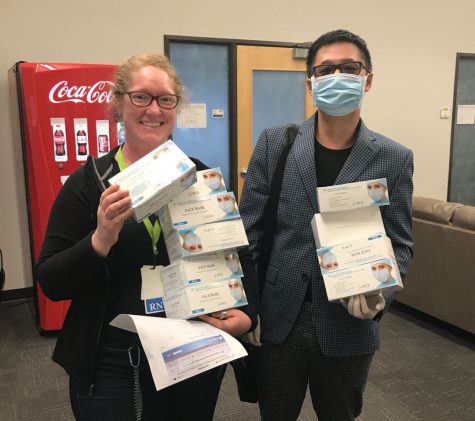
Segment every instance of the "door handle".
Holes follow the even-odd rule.
[[[241,169],[240,174],[243,179],[246,176],[248,168],[246,167],[245,167]]]

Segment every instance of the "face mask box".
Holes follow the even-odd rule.
[[[334,301],[354,295],[359,294],[371,295],[377,293],[381,290],[389,291],[402,289],[403,285],[390,240],[384,233],[378,233],[367,237],[318,249],[317,255],[329,301]]]
[[[230,250],[221,252],[211,253],[204,255],[182,259],[176,261],[167,266],[162,268],[161,273],[164,290],[168,294],[172,294],[177,290],[186,286],[219,281],[234,278],[242,277],[243,274],[238,255],[236,250]]]
[[[203,196],[208,196],[226,192],[226,186],[220,167],[197,171],[196,174],[196,182],[177,197],[178,201],[184,201]]]
[[[176,197],[192,184],[196,179],[196,165],[169,139],[168,141],[129,166],[109,180],[111,185],[120,185],[121,189],[128,190],[132,201],[131,206],[134,210],[134,218],[139,222],[151,214],[157,211],[170,201]]]
[[[231,280],[225,280],[209,283],[194,285],[190,285],[177,290],[173,295],[166,294],[164,301],[165,310],[167,318],[180,319],[187,319],[214,312],[247,305],[247,299],[240,279],[233,279]]]
[[[386,178],[351,183],[317,188],[317,194],[320,213],[344,211],[360,208],[389,205],[389,193],[387,187],[387,183]]]
[[[241,218],[232,220],[189,227],[181,230],[172,230],[170,234],[165,238],[166,245],[169,258],[172,262],[179,259],[208,253],[247,246],[248,242],[244,227]]]
[[[347,211],[315,214],[311,222],[312,229],[317,249],[331,244],[336,244],[364,237],[376,232],[385,232],[385,230],[379,207],[371,207],[369,208],[364,208]]]
[[[168,236],[173,229],[182,229],[191,226],[199,225],[227,220],[239,218],[240,217],[235,198],[233,193],[230,192],[220,193],[220,194],[181,199],[182,195],[176,198],[163,207],[159,213],[159,219],[164,235]]]

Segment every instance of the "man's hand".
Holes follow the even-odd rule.
[[[384,309],[385,305],[385,300],[382,293],[366,297],[362,294],[357,295],[349,297],[349,299],[341,299],[340,301],[343,306],[348,310],[348,313],[354,317],[361,319],[373,319],[380,311]]]

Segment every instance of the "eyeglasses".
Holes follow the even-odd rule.
[[[349,62],[338,64],[329,64],[314,66],[312,70],[313,76],[318,77],[324,76],[335,73],[337,69],[342,73],[349,74],[358,75],[363,68],[369,73],[371,72],[364,66],[362,62]]]
[[[157,100],[157,104],[164,109],[172,109],[176,108],[180,100],[179,96],[171,94],[167,94],[154,96],[147,93],[141,92],[125,92],[129,97],[132,104],[138,107],[147,107],[152,104],[153,100]]]

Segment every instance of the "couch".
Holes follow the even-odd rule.
[[[405,289],[397,294],[396,300],[401,303],[462,329],[471,333],[475,333],[475,206],[471,206],[434,199],[414,196],[413,201],[413,227],[414,255],[404,283]]]

